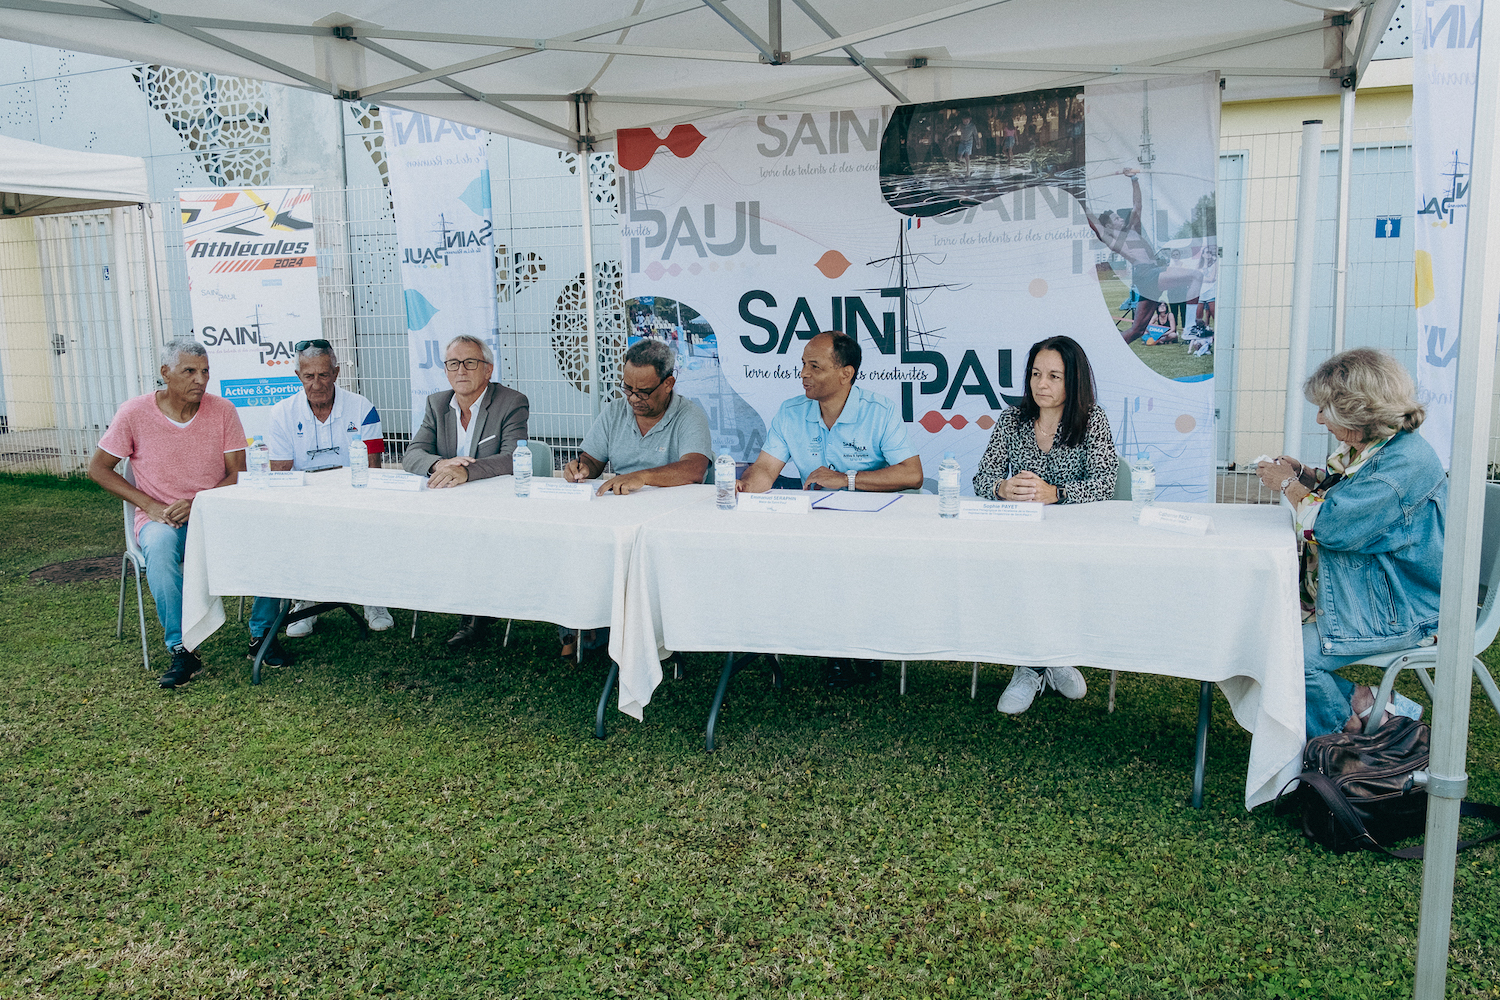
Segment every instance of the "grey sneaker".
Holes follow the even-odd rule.
[[[394,624],[393,618],[386,607],[364,605],[364,614],[369,628],[373,631],[383,631],[392,628]]]
[[[1016,667],[1009,684],[999,700],[996,708],[1000,713],[1015,715],[1023,713],[1030,707],[1038,693],[1043,689],[1045,682],[1042,671],[1028,667]]]
[[[1045,678],[1047,685],[1070,700],[1078,700],[1083,698],[1087,692],[1086,683],[1081,673],[1075,666],[1045,668]]]

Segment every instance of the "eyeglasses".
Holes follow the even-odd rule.
[[[664,377],[654,386],[649,389],[638,389],[622,382],[618,385],[622,392],[627,398],[631,397],[641,399],[645,399],[649,397],[665,383],[666,379]]]
[[[295,342],[294,350],[299,353],[310,348],[316,348],[326,350],[331,350],[332,346],[328,340],[324,339],[313,339]]]
[[[469,358],[467,359],[449,359],[444,362],[444,366],[447,371],[456,371],[462,368],[466,371],[475,371],[482,365],[489,364],[481,358]]]

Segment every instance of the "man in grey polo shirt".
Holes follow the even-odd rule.
[[[579,458],[564,465],[563,476],[570,482],[580,482],[600,476],[609,463],[617,474],[602,484],[597,493],[627,494],[646,486],[667,487],[701,483],[711,462],[712,444],[707,416],[698,403],[674,393],[676,352],[661,340],[643,339],[631,346],[624,356],[622,396],[601,412],[582,441]],[[584,649],[595,649],[607,642],[607,628],[584,636]],[[563,657],[572,656],[576,637],[568,629],[559,629]]]
[[[617,474],[599,487],[598,495],[608,492],[625,495],[647,485],[663,487],[702,483],[712,458],[711,436],[706,414],[696,402],[674,394],[676,354],[665,342],[646,338],[632,345],[624,355],[622,397],[607,405],[584,437],[579,458],[566,464],[563,471],[568,482],[579,482],[600,476],[608,462]]]

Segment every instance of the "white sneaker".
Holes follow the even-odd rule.
[[[385,607],[365,605],[364,610],[365,617],[369,628],[373,631],[382,631],[392,628],[394,624],[392,616]]]
[[[1016,667],[1009,684],[999,700],[997,710],[1002,713],[1015,715],[1023,713],[1030,707],[1036,696],[1043,688],[1045,683],[1042,671],[1028,667]]]
[[[288,637],[303,637],[312,633],[318,616],[315,615],[293,623],[286,628],[285,632]],[[290,611],[294,613],[309,606],[316,602],[298,600],[294,603]]]
[[[1070,700],[1078,700],[1083,698],[1087,692],[1086,683],[1081,673],[1075,666],[1045,668],[1045,677],[1047,685]]]

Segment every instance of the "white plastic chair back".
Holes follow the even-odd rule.
[[[527,444],[532,454],[532,477],[552,478],[554,474],[553,453],[550,445],[542,441],[528,440]]]

